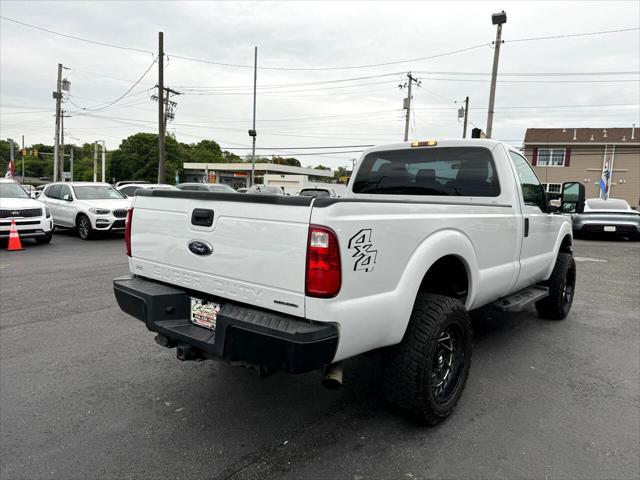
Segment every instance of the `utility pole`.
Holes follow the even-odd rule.
[[[65,154],[64,141],[64,112],[65,111],[61,110],[60,119],[60,151],[61,149],[60,161],[59,172],[61,181],[65,181],[64,176],[64,158]]]
[[[101,143],[102,150],[101,151],[101,175],[102,181],[104,184],[105,180],[105,175],[106,149],[106,144],[105,140],[96,141],[96,144]]]
[[[98,143],[96,140],[94,143],[94,154],[93,161],[94,159],[93,166],[93,183],[97,182],[97,149]]]
[[[255,182],[255,158],[256,138],[257,134],[256,129],[256,96],[257,74],[257,45],[254,48],[254,71],[253,106],[253,121],[252,128],[249,132],[249,134],[252,138],[252,158],[251,181],[251,186],[253,186]]]
[[[74,174],[73,176],[74,170],[74,144],[70,145],[71,149],[70,154],[70,181],[73,182],[74,178]]]
[[[463,134],[463,139],[467,138],[466,137],[468,118],[469,98],[468,96],[467,96],[465,99],[464,115]]]
[[[60,62],[58,66],[56,91],[53,92],[53,97],[56,101],[56,110],[55,131],[54,150],[53,169],[54,167],[53,176],[53,182],[57,181],[58,175],[58,166],[59,144],[60,120],[62,93],[61,89],[62,85],[62,70],[63,66]]]
[[[498,67],[500,49],[502,41],[501,38],[502,26],[507,20],[507,15],[503,10],[502,12],[493,14],[492,17],[492,24],[497,25],[496,42],[495,40],[494,55],[490,91],[487,122],[486,133],[486,138],[492,138],[492,128],[494,112],[495,93]]]
[[[408,139],[410,120],[411,105],[412,99],[412,85],[414,82],[417,86],[421,86],[421,81],[414,77],[413,77],[411,72],[407,73],[408,82],[399,85],[399,88],[402,89],[406,87],[408,90],[408,95],[403,101],[403,107],[406,111],[405,126],[404,137],[404,141],[407,141]]]
[[[9,162],[11,178],[13,179],[15,175],[14,151],[14,146],[13,148],[14,140],[11,138],[8,139],[10,145],[9,148],[10,149],[9,154],[10,162]]]
[[[165,183],[165,126],[164,111],[165,107],[164,102],[164,63],[163,40],[163,32],[159,32],[158,37],[159,44],[158,47],[158,110],[159,154],[158,177],[158,183]]]
[[[21,152],[22,166],[22,182],[20,183],[24,184],[24,161],[25,153],[24,140],[24,135],[22,135],[22,148]]]

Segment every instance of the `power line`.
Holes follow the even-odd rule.
[[[634,31],[640,30],[639,26],[638,27],[630,28],[610,30],[603,31],[589,32],[579,33],[560,35],[546,36],[542,37],[533,37],[516,39],[508,40],[504,40],[504,43],[523,42],[530,41],[547,40],[564,38],[581,37],[586,36],[601,35]]]
[[[365,148],[375,146],[371,144],[364,144],[362,145],[346,145],[324,146],[310,146],[288,147],[256,147],[257,150],[299,150],[322,149],[350,148]],[[232,148],[235,150],[251,150],[253,147],[239,147],[237,148]],[[340,153],[346,153],[344,152],[337,152]]]
[[[484,47],[489,47],[490,43],[483,43],[477,45],[423,57],[414,58],[412,59],[392,61],[373,64],[367,64],[351,66],[327,67],[277,67],[263,66],[258,68],[264,70],[293,71],[317,71],[340,70],[345,70],[377,67],[391,65],[395,65],[420,61],[427,60],[469,51]],[[222,66],[241,68],[254,68],[250,65],[234,64],[214,61],[181,56],[173,54],[166,54],[169,56],[180,59],[185,60]]]
[[[487,42],[480,44],[427,56],[372,64],[366,64],[351,66],[321,67],[281,67],[265,66],[257,67],[263,70],[296,71],[348,70],[353,69],[369,68],[415,62],[452,55],[490,46]],[[59,32],[0,15],[1,19],[58,36],[101,46],[155,55],[152,51],[131,47],[102,42]],[[620,29],[549,36],[539,37],[533,37],[505,40],[506,43],[546,40],[620,33],[640,30],[638,27]],[[249,65],[221,62],[172,54],[166,54],[172,57],[184,60],[237,68],[253,68],[253,65]]]
[[[32,28],[49,33],[55,35],[88,43],[106,47],[109,47],[124,50],[134,51],[142,53],[154,54],[155,53],[150,51],[131,47],[129,47],[96,41],[72,35],[62,33],[58,32],[42,27],[30,24],[4,16],[0,15],[0,18],[20,25]]]
[[[404,75],[406,72],[393,72],[393,73],[328,80],[321,81],[290,83],[262,85],[257,87],[260,90],[268,90],[293,87],[311,86],[371,79],[391,76]],[[635,75],[640,74],[640,71],[622,71],[618,72],[532,72],[500,73],[498,77],[525,76],[530,76],[534,77],[543,76],[604,76]],[[253,86],[248,85],[244,86],[229,85],[215,86],[193,85],[177,85],[176,87],[184,90],[213,91],[241,91],[252,90]],[[416,71],[416,73],[432,75],[486,76],[491,74],[486,72],[468,72],[434,71],[429,71]],[[357,84],[353,86],[365,85],[363,84]]]
[[[113,105],[128,95],[143,79],[151,69],[157,61],[157,57],[155,57],[149,66],[141,76],[128,88],[126,92],[118,97],[114,101],[109,102],[105,105],[97,107],[81,107],[83,111],[89,111],[93,112],[105,109]]]

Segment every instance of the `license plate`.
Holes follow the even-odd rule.
[[[191,322],[196,325],[206,328],[212,331],[215,331],[217,315],[220,310],[221,306],[219,303],[211,302],[191,297]]]
[[[615,232],[616,230],[616,226],[604,226],[604,231],[607,232]]]

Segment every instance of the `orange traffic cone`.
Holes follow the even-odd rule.
[[[16,225],[15,220],[11,220],[11,224],[8,245],[8,251],[14,251],[23,250],[17,229]]]

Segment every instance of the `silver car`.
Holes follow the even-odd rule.
[[[216,184],[204,183],[181,183],[176,186],[179,190],[188,191],[209,191],[219,193],[237,193],[235,189],[230,186],[226,184],[222,184],[214,183]]]
[[[626,235],[634,239],[640,239],[640,212],[633,210],[625,200],[611,198],[606,200],[598,198],[585,199],[584,211],[582,213],[572,214],[574,235],[584,233],[597,233],[601,232],[605,233]]]

